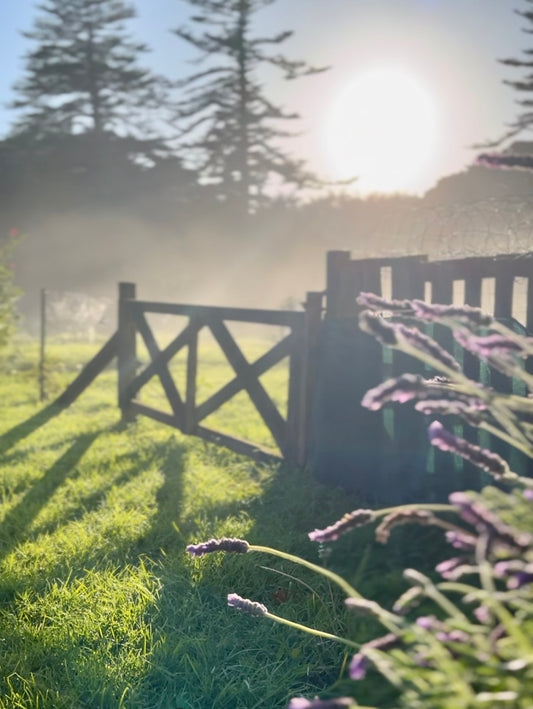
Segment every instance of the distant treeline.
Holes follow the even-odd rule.
[[[13,260],[16,281],[26,293],[24,308],[31,312],[39,287],[74,288],[111,295],[117,279],[136,280],[150,295],[203,301],[250,302],[275,305],[322,286],[325,250],[343,247],[360,256],[401,253],[453,254],[523,250],[532,244],[533,173],[473,165],[464,172],[444,178],[423,197],[396,195],[361,198],[350,196],[345,186],[327,184],[281,146],[290,145],[291,127],[299,116],[272,102],[259,77],[263,66],[273,67],[284,79],[313,81],[312,76],[327,69],[282,55],[279,47],[292,37],[289,30],[266,36],[256,32],[255,14],[273,0],[183,0],[192,6],[188,24],[175,28],[176,42],[183,42],[199,53],[195,72],[179,82],[149,72],[141,62],[147,46],[131,38],[126,27],[136,8],[121,0],[45,0],[38,5],[22,76],[15,86],[13,126],[0,142],[0,241],[15,229],[24,234]],[[531,143],[514,143],[511,154],[532,154]]]

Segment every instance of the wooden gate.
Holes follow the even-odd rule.
[[[307,438],[309,402],[313,378],[313,343],[316,339],[321,321],[322,293],[308,293],[304,311],[257,310],[242,308],[199,306],[135,300],[135,284],[124,283],[119,285],[118,361],[119,404],[124,420],[130,420],[138,414],[147,416],[192,435],[223,445],[237,452],[256,458],[284,460],[291,464],[302,465],[305,460]],[[277,445],[279,453],[234,436],[201,425],[207,417],[241,391],[246,391]],[[220,347],[234,374],[234,378],[200,404],[197,399],[198,335],[206,327]],[[288,329],[288,333],[257,360],[249,363],[227,326],[227,322],[253,323],[278,326]],[[283,416],[258,378],[286,357],[290,360],[287,415]],[[184,316],[189,321],[164,349],[160,348],[146,317],[149,313]],[[158,377],[171,410],[167,413],[142,403],[137,397],[141,388],[153,377]],[[187,347],[185,390],[180,392],[169,368],[170,359]],[[136,346],[137,332],[142,337],[150,358],[149,364],[139,372]]]

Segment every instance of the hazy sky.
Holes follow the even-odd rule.
[[[286,56],[305,59],[316,65],[331,65],[330,72],[292,82],[280,82],[273,73],[264,75],[271,97],[303,115],[297,127],[304,134],[291,142],[291,151],[307,159],[313,169],[331,178],[359,174],[359,191],[380,190],[425,191],[440,177],[463,169],[475,156],[469,145],[500,136],[516,115],[516,92],[502,84],[503,78],[521,78],[521,72],[498,64],[497,58],[516,56],[533,43],[530,35],[523,33],[524,20],[513,11],[526,8],[525,0],[280,0],[256,15],[256,30],[264,34],[286,29],[295,29],[295,36],[283,45]],[[153,48],[144,63],[171,77],[183,76],[193,69],[185,62],[193,56],[191,50],[168,30],[184,23],[193,8],[182,0],[136,0],[139,17],[130,26],[133,33]],[[4,106],[13,96],[10,88],[23,71],[23,55],[27,46],[19,31],[31,28],[37,2],[33,0],[0,0],[0,32],[2,51],[2,70],[0,74],[0,103]],[[12,113],[0,108],[0,132],[6,134]]]

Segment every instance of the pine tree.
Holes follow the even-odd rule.
[[[35,22],[33,31],[23,34],[36,45],[26,56],[26,74],[14,88],[18,96],[12,107],[20,110],[22,114],[15,125],[15,132],[43,136],[56,133],[69,134],[86,133],[146,136],[148,132],[147,110],[158,105],[160,99],[158,78],[139,66],[138,59],[148,49],[144,44],[135,42],[129,38],[123,23],[135,16],[134,8],[121,0],[45,0],[38,8],[40,13]]]
[[[515,68],[526,69],[528,73],[522,80],[506,80],[503,82],[527,97],[516,102],[525,109],[509,127],[510,129],[506,134],[492,145],[497,145],[533,127],[533,48],[523,50],[524,57],[520,59],[508,58],[499,61],[503,64]],[[533,34],[533,10],[517,11],[515,12],[525,18],[531,27],[523,29],[528,34]],[[527,2],[533,4],[533,0],[524,0]]]
[[[180,83],[182,91],[178,118],[187,141],[183,145],[195,155],[196,167],[206,180],[217,185],[219,198],[236,206],[244,212],[252,211],[265,200],[265,193],[273,178],[286,185],[304,186],[318,183],[317,179],[306,169],[303,161],[291,157],[278,145],[278,141],[293,134],[279,127],[279,122],[294,121],[299,115],[285,110],[269,100],[257,76],[259,67],[270,65],[280,69],[286,79],[293,79],[322,71],[302,61],[292,61],[274,50],[294,34],[288,30],[269,37],[254,36],[251,27],[253,15],[276,0],[186,0],[198,10],[191,18],[192,26],[200,31],[183,27],[174,31],[178,36],[201,52],[198,63],[207,63],[206,68],[189,76]]]

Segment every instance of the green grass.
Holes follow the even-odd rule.
[[[330,632],[349,630],[363,641],[370,638],[373,630],[366,619],[354,619],[345,615],[340,597],[326,582],[277,559],[252,554],[191,559],[185,552],[185,544],[219,536],[236,536],[318,560],[318,548],[307,540],[306,531],[331,522],[359,503],[343,493],[320,486],[307,473],[260,465],[145,418],[125,427],[120,424],[116,398],[116,373],[107,369],[69,409],[48,420],[38,400],[36,343],[22,341],[1,355],[0,367],[0,595],[0,708],[70,709],[79,707],[145,709],[283,709],[291,696],[321,693],[338,680],[345,657],[342,647],[260,619],[240,615],[226,605],[226,593],[235,592],[266,604],[273,612]],[[382,594],[398,588],[398,576],[388,556],[377,554],[369,533],[336,545],[329,564],[355,581]],[[55,397],[95,351],[95,346],[59,343],[48,348],[47,389]],[[240,436],[268,437],[238,404],[230,417],[218,422]],[[203,373],[205,392],[224,379],[216,356]],[[281,403],[284,396],[284,368],[281,364],[270,383]],[[375,702],[384,694],[378,682],[361,690],[361,701],[367,701],[370,686]]]

